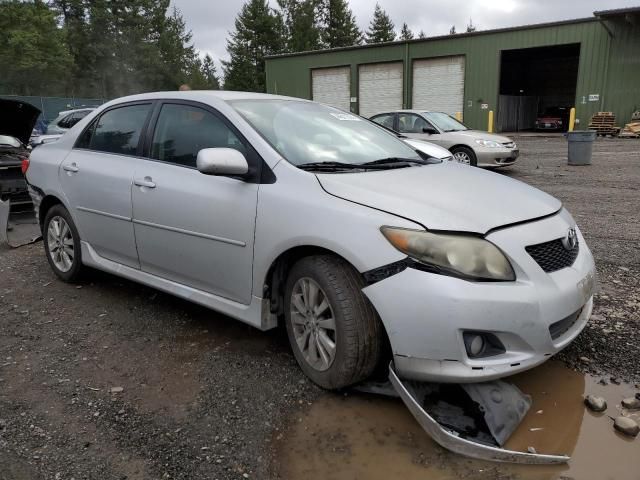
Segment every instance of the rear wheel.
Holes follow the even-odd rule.
[[[45,249],[49,263],[54,272],[58,277],[67,282],[72,282],[78,279],[83,271],[83,267],[81,259],[80,238],[74,223],[68,211],[61,205],[54,205],[46,214],[43,227],[43,240]]]
[[[383,337],[382,326],[372,306],[361,291],[364,285],[359,274],[346,261],[330,255],[319,255],[301,259],[294,265],[288,277],[285,292],[285,314],[288,337],[295,357],[305,374],[318,385],[328,389],[338,389],[360,382],[370,376],[376,367],[382,353]]]
[[[454,157],[454,160],[460,163],[473,166],[477,166],[477,158],[473,150],[467,147],[461,146],[452,149],[451,151]]]

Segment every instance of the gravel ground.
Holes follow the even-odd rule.
[[[60,283],[49,269],[40,243],[15,250],[0,251],[0,480],[29,479],[233,479],[274,477],[272,438],[282,438],[287,420],[303,414],[311,403],[326,394],[306,381],[289,352],[285,335],[280,331],[262,333],[207,310],[140,285],[95,271],[81,286]],[[640,211],[640,142],[632,140],[597,140],[592,167],[566,167],[566,144],[562,138],[521,138],[517,139],[523,153],[519,163],[503,173],[537,186],[560,198],[575,216],[597,260],[600,284],[593,320],[580,337],[559,357],[578,370],[635,382],[640,381]]]

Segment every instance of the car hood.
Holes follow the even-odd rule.
[[[450,132],[446,132],[441,135],[444,136],[451,138],[451,139],[458,138],[458,139],[463,138],[473,141],[476,139],[489,140],[495,141],[499,143],[510,143],[514,141],[509,138],[504,136],[488,133],[483,131],[473,130],[463,130],[465,131]]]
[[[389,170],[354,173],[316,174],[325,192],[340,198],[390,213],[416,222],[428,229],[479,233],[484,234],[495,228],[553,214],[562,208],[561,202],[549,195],[524,183],[499,174],[451,162],[445,162],[438,164]]]
[[[420,151],[431,157],[440,159],[451,158],[452,156],[451,152],[450,152],[444,148],[429,142],[421,140],[408,138],[402,138],[403,141],[411,146],[415,149]]]
[[[12,136],[19,139],[23,144],[27,144],[38,117],[40,113],[39,109],[28,103],[14,100],[0,99],[0,134]]]

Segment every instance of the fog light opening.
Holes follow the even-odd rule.
[[[498,355],[506,352],[506,350],[502,343],[494,334],[485,332],[464,332],[463,336],[466,352],[469,358],[474,359],[483,358]]]

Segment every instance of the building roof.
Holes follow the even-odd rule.
[[[287,53],[272,55],[264,57],[268,59],[319,54],[326,53],[379,47],[386,46],[400,45],[441,40],[451,40],[460,38],[509,32],[553,27],[598,21],[598,19],[593,17],[557,21],[535,24],[529,24],[503,28],[460,33],[435,36],[422,39],[402,40],[371,44],[357,45],[327,49]],[[604,11],[601,13],[611,12],[615,12],[614,9],[609,11]],[[640,6],[634,9],[640,10]],[[622,10],[632,10],[630,9],[619,9]],[[595,15],[601,12],[594,12]]]
[[[597,11],[594,12],[594,16],[599,17],[611,17],[625,15],[629,15],[640,14],[640,6],[636,7],[632,7],[616,9]]]

